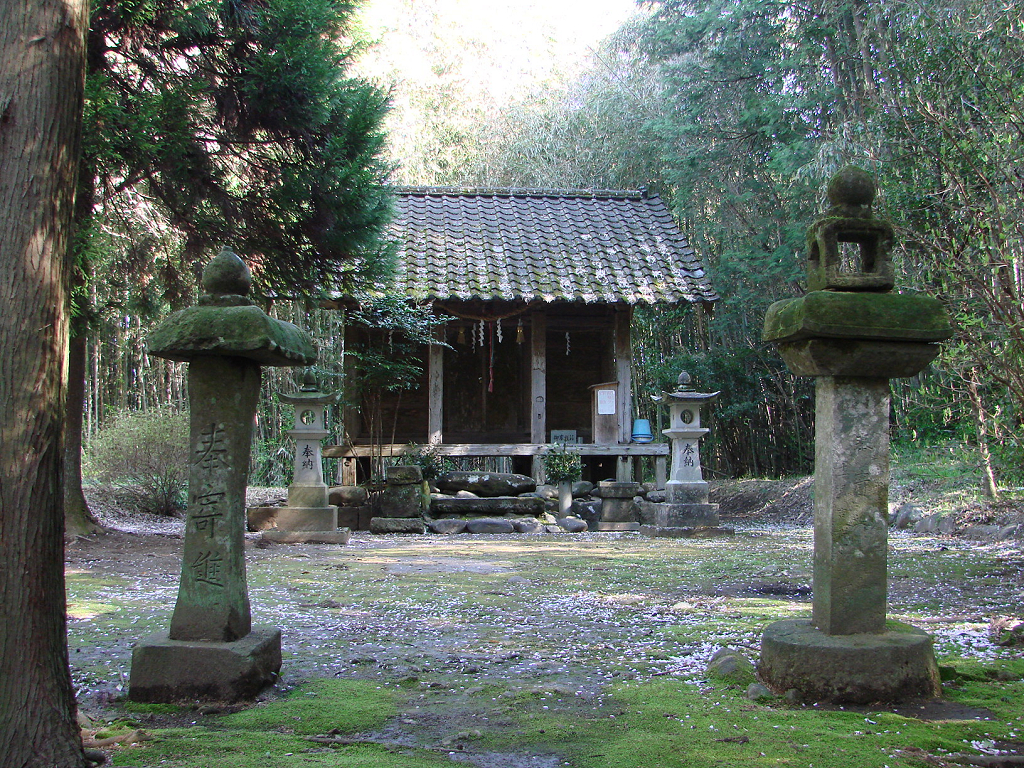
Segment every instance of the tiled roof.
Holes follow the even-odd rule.
[[[636,192],[611,192],[397,187],[393,233],[399,244],[399,261],[395,286],[415,299],[471,300],[575,301],[593,303],[638,303],[712,301],[718,298],[698,257],[682,235],[660,197]]]

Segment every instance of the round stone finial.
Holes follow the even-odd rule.
[[[225,246],[219,254],[210,261],[203,270],[202,279],[202,286],[205,293],[212,296],[225,295],[234,295],[247,296],[251,288],[252,282],[250,272],[246,264],[233,252]]]
[[[681,388],[687,388],[692,382],[692,378],[690,374],[685,371],[681,371],[677,379],[677,385]]]
[[[300,388],[300,391],[307,392],[313,392],[317,391],[317,382],[315,372],[310,368],[306,368],[303,377],[303,382]]]
[[[833,176],[829,182],[827,189],[828,198],[834,206],[850,205],[855,206],[869,206],[873,203],[877,190],[873,176],[862,169],[851,165],[842,169]]]

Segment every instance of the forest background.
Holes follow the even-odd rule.
[[[812,465],[813,384],[790,376],[774,351],[759,340],[765,308],[775,300],[800,295],[803,286],[805,229],[824,207],[827,179],[852,162],[876,174],[881,192],[875,209],[895,222],[898,291],[932,293],[946,304],[958,330],[935,364],[917,378],[893,382],[893,439],[897,445],[946,443],[970,447],[990,496],[1000,487],[1024,484],[1024,443],[1019,432],[1024,404],[1024,12],[1018,2],[988,0],[812,0],[801,4],[771,0],[645,1],[598,45],[575,48],[554,32],[542,2],[497,3],[484,18],[469,0],[372,0],[349,18],[346,5],[323,0],[272,0],[268,5],[301,25],[307,8],[345,6],[330,49],[295,48],[281,95],[297,89],[295,67],[305,73],[329,58],[352,78],[344,83],[364,116],[361,175],[303,180],[285,194],[266,200],[249,192],[263,183],[239,154],[209,181],[223,185],[219,209],[187,198],[196,168],[171,175],[110,173],[105,121],[112,103],[98,87],[125,74],[90,72],[86,151],[96,160],[88,185],[91,214],[87,237],[78,242],[85,275],[79,288],[85,437],[102,445],[102,435],[132,421],[132,413],[165,413],[183,405],[182,366],[145,356],[145,339],[154,323],[171,310],[194,302],[198,269],[223,242],[245,253],[290,248],[313,264],[320,245],[350,253],[355,246],[373,257],[340,263],[353,286],[387,270],[387,243],[328,243],[319,228],[285,228],[290,239],[274,238],[257,225],[268,209],[278,220],[319,221],[302,190],[322,189],[324,207],[346,186],[370,200],[369,209],[354,205],[370,230],[383,215],[382,183],[490,187],[648,189],[663,196],[702,258],[722,299],[711,312],[698,306],[640,307],[632,345],[641,410],[649,407],[644,392],[670,388],[683,368],[702,388],[722,390],[706,455],[709,472],[724,476],[806,474]],[[264,263],[261,299],[272,313],[310,329],[323,351],[317,372],[324,387],[344,389],[340,351],[343,315],[317,309],[317,291],[328,286],[316,273],[278,274]],[[284,484],[291,463],[276,392],[293,388],[292,372],[269,372],[257,425],[253,483]],[[391,301],[368,306],[361,320],[388,330],[422,331],[422,316]],[[246,122],[282,136],[306,136],[276,117],[235,111],[236,132],[219,145],[221,157],[244,141]],[[609,11],[580,16],[580,36],[620,19]],[[409,370],[382,368],[388,387],[409,384]],[[218,47],[218,66],[230,68],[239,40]],[[123,19],[125,4],[99,5]],[[507,29],[528,30],[511,41]]]

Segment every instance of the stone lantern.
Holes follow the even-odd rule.
[[[889,379],[914,376],[938,354],[938,343],[953,334],[941,302],[921,294],[893,294],[893,270],[889,255],[893,240],[893,226],[872,214],[875,182],[867,172],[849,166],[829,182],[828,195],[833,207],[808,229],[808,293],[800,298],[773,303],[766,314],[763,338],[775,344],[793,374],[816,377],[813,600],[811,620],[785,620],[769,625],[763,636],[759,672],[766,685],[779,692],[794,689],[805,700],[864,703],[937,695],[940,689],[930,636],[913,627],[886,622],[887,503],[889,480]]]
[[[226,248],[204,268],[199,305],[171,314],[149,335],[148,350],[151,355],[187,362],[190,417],[190,460],[188,504],[179,590],[168,631],[142,639],[133,650],[129,696],[134,701],[163,702],[203,699],[231,701],[254,697],[262,687],[275,681],[281,662],[281,631],[273,626],[252,626],[244,557],[245,498],[251,446],[252,426],[260,390],[261,366],[305,366],[314,362],[317,354],[309,336],[292,324],[270,317],[248,299],[252,278],[243,260]]]
[[[676,392],[665,393],[655,398],[656,402],[669,404],[669,427],[662,432],[672,440],[670,478],[666,484],[664,503],[645,502],[641,505],[642,533],[660,536],[691,536],[697,530],[716,531],[719,522],[718,505],[709,503],[708,483],[703,480],[698,443],[710,430],[701,426],[702,407],[714,403],[721,392],[705,393],[696,391],[691,387],[692,377],[685,371],[679,374]]]

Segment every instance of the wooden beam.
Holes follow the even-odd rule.
[[[546,442],[546,346],[547,329],[546,314],[545,309],[536,309],[531,314],[531,425],[530,434],[532,443],[541,444]]]
[[[455,456],[541,456],[551,450],[551,444],[513,443],[515,444],[440,444],[433,447],[438,455]],[[631,443],[619,445],[579,444],[570,446],[572,450],[587,456],[648,456],[663,457],[669,454],[670,447],[668,443],[658,443],[640,444]],[[386,444],[379,446],[364,445],[344,446],[325,446],[321,452],[326,458],[337,458],[367,457],[381,452],[388,456],[401,456],[411,447],[407,444]]]
[[[442,442],[443,407],[443,369],[444,347],[439,344],[430,344],[428,355],[428,429],[427,440],[428,444],[438,444]]]
[[[620,443],[627,443],[631,441],[632,423],[632,366],[630,329],[632,313],[632,306],[617,307],[615,318],[614,354],[618,387],[619,434],[618,439]]]

